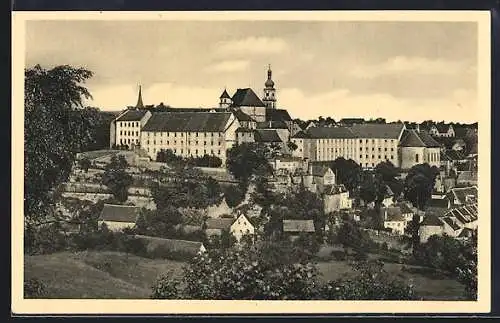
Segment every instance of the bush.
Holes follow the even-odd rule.
[[[346,253],[344,251],[338,250],[333,250],[331,253],[331,254],[335,260],[339,261],[343,261],[346,260]]]
[[[24,297],[27,298],[43,298],[46,294],[46,285],[40,280],[36,278],[31,278],[24,282]]]
[[[240,184],[236,186],[229,186],[224,189],[224,196],[228,206],[232,208],[237,206],[244,200],[248,187],[242,184]]]
[[[179,291],[178,289],[179,281],[171,278],[172,276],[171,272],[160,275],[156,280],[152,287],[152,293],[150,297],[152,299],[179,299]]]

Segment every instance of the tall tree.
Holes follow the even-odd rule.
[[[118,158],[115,154],[111,159],[111,162],[107,165],[104,173],[102,177],[102,183],[107,186],[114,196],[119,202],[125,202],[128,197],[128,190],[133,182],[132,176],[126,172],[128,166],[128,162],[122,154]]]
[[[66,180],[70,172],[77,152],[90,143],[95,120],[86,113],[83,104],[85,99],[91,98],[91,94],[82,84],[92,76],[92,71],[81,68],[75,68],[67,65],[54,67],[48,71],[39,65],[25,70],[25,121],[24,125],[25,133],[25,143],[24,147],[25,159],[24,169],[25,177],[24,187],[25,217],[27,223],[36,224],[44,221],[49,214],[54,198],[53,191],[56,186]]]
[[[228,150],[227,157],[227,162],[226,162],[228,171],[237,179],[243,182],[248,182],[253,175],[262,170],[266,173],[271,173],[272,169],[266,157],[269,155],[269,150],[265,146],[254,143],[244,143],[242,144],[233,146],[232,148]]]
[[[437,175],[440,173],[436,166],[431,166],[426,163],[424,164],[419,164],[412,167],[409,171],[405,179],[404,189],[403,191],[405,198],[412,202],[414,206],[422,210],[424,210],[428,202],[431,198],[433,189]]]
[[[351,191],[357,189],[360,184],[362,170],[360,166],[356,162],[351,159],[346,160],[344,157],[340,157],[335,160],[329,165],[336,175],[337,176],[336,180],[340,183],[344,184],[347,189]]]

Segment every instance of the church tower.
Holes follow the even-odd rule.
[[[265,104],[267,108],[276,108],[276,90],[274,87],[274,82],[272,79],[272,72],[270,64],[267,73],[268,77],[265,83],[264,94],[264,96],[262,100],[264,104]]]
[[[137,109],[141,109],[145,107],[144,106],[142,98],[142,90],[140,84],[139,87],[138,100],[135,108]]]
[[[219,107],[222,108],[228,108],[230,107],[232,103],[232,99],[231,98],[225,88],[224,90],[220,97]]]

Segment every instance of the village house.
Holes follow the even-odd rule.
[[[288,235],[292,241],[298,238],[300,234],[312,234],[315,232],[314,221],[312,220],[283,220],[283,232]]]
[[[441,218],[442,222],[443,235],[444,234],[448,235],[446,236],[454,237],[454,238],[458,236],[462,230],[462,226],[458,225],[458,221],[455,217],[449,216],[445,216]]]
[[[451,206],[458,206],[477,203],[478,195],[478,191],[477,186],[471,186],[469,187],[456,187],[450,190],[450,191],[447,195],[448,200],[449,198]]]
[[[336,177],[334,172],[327,166],[321,163],[309,163],[307,175],[302,177],[304,186],[308,189],[313,192],[322,193],[327,186],[336,184]]]
[[[340,184],[338,185],[332,185],[326,187],[323,193],[324,212],[329,213],[341,210],[348,210],[352,208],[352,200],[349,196],[349,192],[344,185]]]
[[[448,211],[445,215],[445,217],[451,217],[455,219],[458,226],[462,228],[466,228],[474,230],[477,228],[478,212],[477,203],[473,204],[469,204],[454,208]]]
[[[135,226],[137,218],[139,214],[140,208],[136,206],[106,204],[105,203],[103,208],[98,219],[98,225],[100,228],[102,224],[105,224],[109,230],[114,231],[119,231],[125,228],[132,228]]]
[[[384,228],[390,229],[393,234],[399,235],[403,235],[407,224],[407,220],[403,215],[401,211],[400,207],[383,207],[380,211],[382,214],[384,221]]]
[[[428,214],[430,215],[426,215],[419,228],[419,233],[420,243],[426,243],[431,236],[436,235],[440,236],[444,233],[443,222],[440,218],[432,214]]]
[[[255,234],[255,227],[252,223],[244,214],[240,214],[236,219],[232,218],[210,218],[206,220],[206,230],[205,230],[207,237],[216,236],[220,236],[223,231],[227,231],[235,238],[237,242],[240,242],[242,237],[246,235],[253,237]]]
[[[455,137],[455,134],[454,129],[452,124],[436,123],[430,127],[429,132],[432,136],[441,137]]]
[[[305,172],[306,168],[306,163],[303,159],[296,157],[289,157],[283,156],[281,157],[277,157],[273,159],[270,163],[274,171],[278,173],[289,174],[294,174],[301,173]]]

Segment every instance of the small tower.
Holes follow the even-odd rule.
[[[142,90],[140,84],[139,87],[138,100],[136,105],[136,109],[140,109],[144,108],[144,106],[142,98]]]
[[[264,94],[264,96],[262,100],[264,104],[265,104],[267,108],[276,108],[276,90],[274,87],[274,82],[272,79],[272,72],[271,67],[269,64],[267,75],[268,73],[268,77],[265,83]]]
[[[230,107],[232,103],[232,99],[231,98],[225,88],[224,90],[220,97],[220,101],[219,104],[220,108],[228,108]]]

